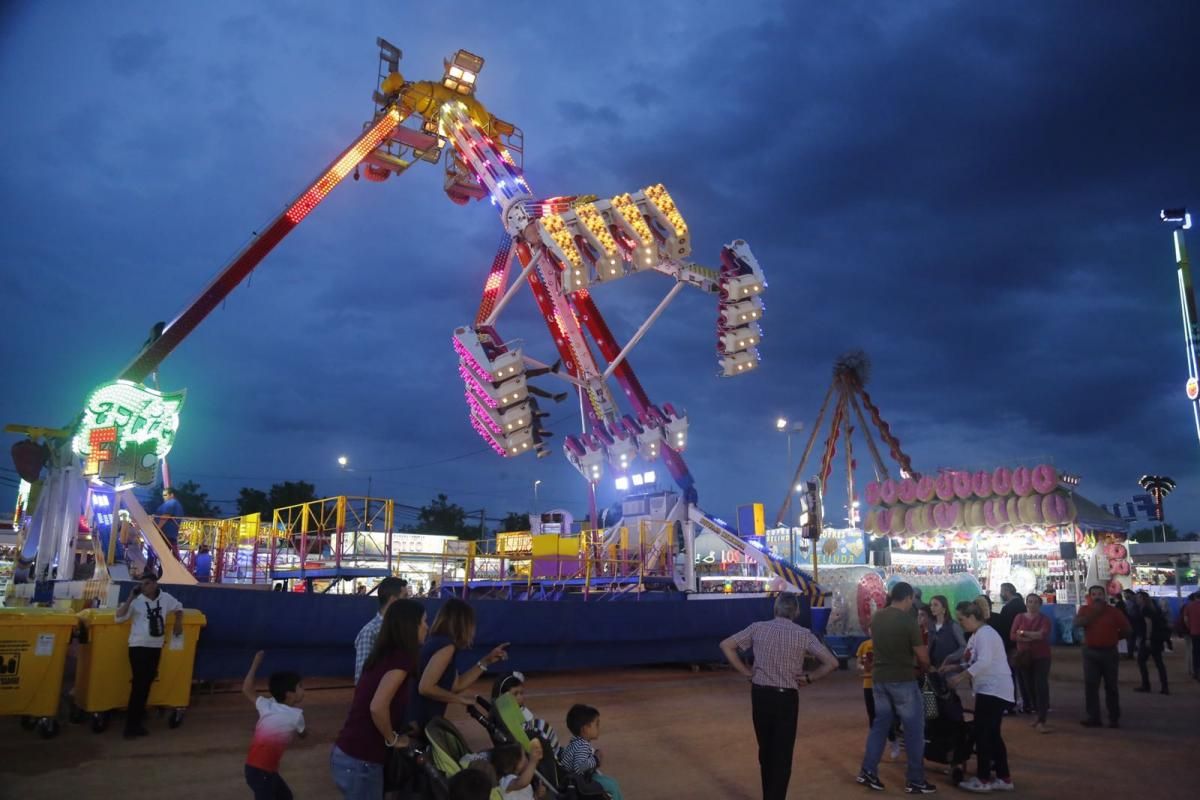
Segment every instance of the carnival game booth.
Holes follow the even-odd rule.
[[[937,581],[942,576],[971,576],[996,603],[1001,583],[1012,582],[1021,594],[1042,594],[1046,613],[1056,619],[1057,637],[1066,642],[1073,641],[1069,620],[1086,586],[1099,583],[1115,596],[1131,585],[1126,539],[1127,524],[1074,492],[1078,480],[1046,464],[983,471],[945,470],[936,475],[868,483],[866,495],[870,507],[865,528],[876,537],[889,537],[891,551],[889,584],[903,577],[919,587],[922,575]]]

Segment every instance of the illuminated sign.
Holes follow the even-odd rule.
[[[127,380],[118,380],[96,388],[88,398],[72,443],[73,452],[84,461],[84,474],[115,486],[149,485],[154,482],[158,461],[170,452],[179,424],[179,413],[185,398],[185,392],[163,393]]]
[[[817,543],[817,564],[836,565],[846,565],[865,564],[867,560],[867,550],[864,532],[857,529],[840,529],[824,528],[821,539]],[[811,562],[812,555],[810,539],[797,538],[797,561]]]

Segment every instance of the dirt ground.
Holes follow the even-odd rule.
[[[526,702],[565,735],[565,712],[573,702],[585,702],[602,710],[602,745],[610,768],[631,800],[690,798],[759,798],[756,746],[750,718],[748,685],[730,670],[661,667],[530,676]],[[1134,662],[1122,661],[1122,730],[1080,728],[1083,698],[1078,650],[1056,648],[1051,690],[1053,734],[1041,735],[1030,730],[1028,717],[1007,717],[1003,726],[1018,795],[1031,798],[1117,797],[1195,798],[1200,779],[1200,684],[1185,677],[1182,652],[1167,655],[1174,695],[1134,694],[1138,674]],[[15,719],[0,719],[0,798],[157,796],[180,800],[250,796],[242,777],[243,758],[256,717],[253,708],[237,693],[199,693],[181,729],[169,730],[164,718],[150,717],[151,738],[123,741],[118,722],[103,734],[93,734],[87,725],[66,725],[57,738],[44,741],[22,730]],[[866,725],[859,680],[852,672],[842,671],[804,691],[790,797],[852,797],[873,794],[853,783],[863,749]],[[294,745],[285,756],[282,772],[298,798],[333,798],[337,795],[328,773],[328,751],[345,715],[351,692],[311,681],[305,707],[310,736]],[[474,746],[483,747],[487,739],[481,727],[456,708],[450,716]],[[883,763],[880,772],[889,794],[903,793],[903,763]],[[958,794],[931,763],[929,777],[948,794]]]

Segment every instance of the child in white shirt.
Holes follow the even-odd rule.
[[[244,768],[246,782],[253,792],[256,800],[291,800],[293,794],[279,773],[279,766],[284,752],[295,736],[306,736],[303,712],[299,707],[305,695],[300,676],[294,672],[275,672],[269,678],[270,697],[258,696],[254,690],[255,674],[264,656],[264,651],[258,651],[243,682],[242,693],[255,704],[259,717]]]

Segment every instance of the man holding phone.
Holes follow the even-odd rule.
[[[174,617],[173,636],[183,636],[183,605],[177,599],[160,589],[155,575],[150,572],[143,575],[139,586],[135,586],[128,597],[117,609],[115,619],[119,623],[131,619],[128,648],[132,677],[130,695],[126,711],[125,738],[132,738],[149,735],[143,724],[147,699],[157,672],[163,646],[167,614]]]

